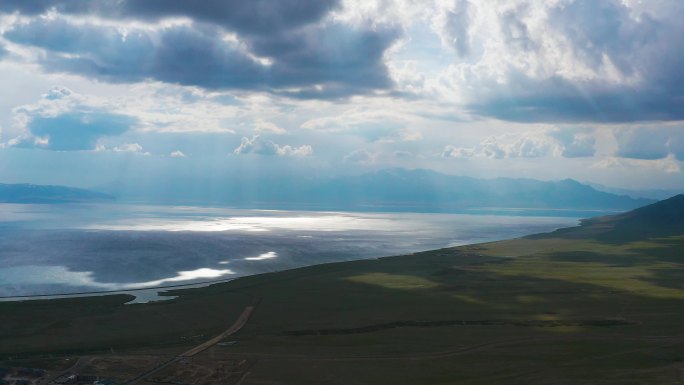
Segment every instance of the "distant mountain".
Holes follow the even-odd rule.
[[[684,192],[682,189],[678,190],[649,189],[641,189],[637,190],[618,188],[606,186],[594,183],[585,183],[588,185],[598,190],[619,195],[626,195],[635,198],[644,198],[658,200],[666,199],[673,196]]]
[[[591,211],[624,211],[655,202],[648,199],[640,199],[603,192],[573,180],[549,181],[505,178],[487,179],[448,175],[426,170],[388,169],[356,176],[318,177],[291,176],[269,177],[242,175],[227,176],[222,184],[175,179],[159,184],[155,189],[137,192],[117,191],[116,196],[129,200],[162,202],[172,204],[218,204],[253,208],[370,211],[445,212],[492,212],[500,209],[517,211],[521,214],[547,213],[554,209],[559,216],[562,212],[588,210],[580,215],[592,216]]]
[[[560,237],[565,238],[594,238],[604,241],[631,241],[659,237],[664,237],[676,235],[684,235],[684,194],[680,194],[670,198],[621,214],[592,218],[583,220],[580,226],[571,228],[560,229],[552,233],[530,236],[536,238]]]
[[[65,203],[76,202],[105,201],[113,199],[110,195],[83,189],[60,186],[51,186],[28,184],[0,184],[0,203]]]
[[[310,190],[311,199],[319,199],[325,197],[333,197],[335,201],[358,206],[370,205],[419,206],[450,210],[454,209],[491,208],[566,209],[624,210],[642,206],[654,201],[646,199],[639,199],[598,191],[591,187],[570,179],[558,181],[542,181],[530,179],[515,179],[507,178],[485,179],[448,175],[426,170],[413,170],[391,169],[353,177],[343,177],[321,182]]]

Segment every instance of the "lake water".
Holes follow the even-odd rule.
[[[0,296],[8,297],[103,291],[133,291],[141,301],[156,298],[156,288],[205,282],[323,263],[403,254],[425,250],[515,237],[575,225],[578,217],[549,217],[494,215],[274,211],[218,208],[121,205],[24,205],[0,204]]]

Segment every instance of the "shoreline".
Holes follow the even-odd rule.
[[[135,298],[131,301],[125,303],[127,304],[154,302],[150,300],[143,302],[136,301],[147,296],[143,295],[135,295],[146,292],[154,292],[159,299],[156,301],[169,300],[178,297],[173,295],[160,295],[161,292],[169,291],[175,289],[189,289],[205,287],[210,285],[229,282],[242,277],[234,277],[223,279],[191,283],[145,288],[114,290],[88,291],[69,293],[45,294],[10,296],[0,296],[0,302],[16,302],[40,300],[65,299],[72,298],[82,298],[103,296],[116,295],[129,295]]]
[[[0,302],[19,302],[64,299],[71,299],[120,295],[127,295],[133,297],[131,301],[124,304],[132,304],[165,301],[177,298],[177,295],[163,295],[163,293],[173,290],[181,290],[207,287],[215,284],[226,283],[241,278],[249,277],[266,273],[281,272],[314,266],[348,262],[362,260],[374,260],[384,258],[389,258],[458,247],[477,245],[486,243],[510,240],[537,234],[533,232],[510,238],[503,238],[480,240],[474,240],[468,243],[447,245],[440,247],[417,250],[399,254],[381,255],[334,261],[328,261],[300,266],[289,267],[272,271],[242,275],[206,281],[149,287],[144,287],[128,289],[89,290],[73,292],[64,292],[58,293],[10,295],[0,296]],[[559,229],[580,226],[582,219],[574,217],[576,221],[574,226],[561,226],[547,231],[552,232]],[[429,215],[433,213],[421,213]]]

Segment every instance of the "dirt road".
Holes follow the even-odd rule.
[[[133,385],[177,362],[183,359],[195,356],[203,351],[220,342],[229,336],[237,332],[247,323],[255,308],[254,306],[247,306],[235,322],[227,330],[215,337],[157,366],[148,370],[125,384],[128,385]]]

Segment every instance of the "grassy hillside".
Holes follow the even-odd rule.
[[[0,304],[0,354],[6,356],[35,356],[52,352],[108,351],[109,347],[134,355],[154,348],[154,354],[176,354],[195,343],[187,339],[196,334],[217,334],[224,330],[247,303],[259,303],[254,316],[235,337],[240,342],[231,348],[215,347],[200,355],[192,365],[202,365],[229,360],[245,360],[251,366],[242,384],[678,384],[684,379],[684,232],[674,233],[673,226],[681,219],[682,197],[678,197],[623,215],[587,221],[581,227],[525,238],[439,250],[381,259],[330,264],[244,278],[206,288],[173,292],[179,299],[147,305],[121,305],[127,298],[115,297]],[[640,224],[663,233],[647,232],[633,238],[617,234],[622,229],[633,229]],[[674,213],[661,228],[645,221],[649,218],[656,220],[666,213]]]

